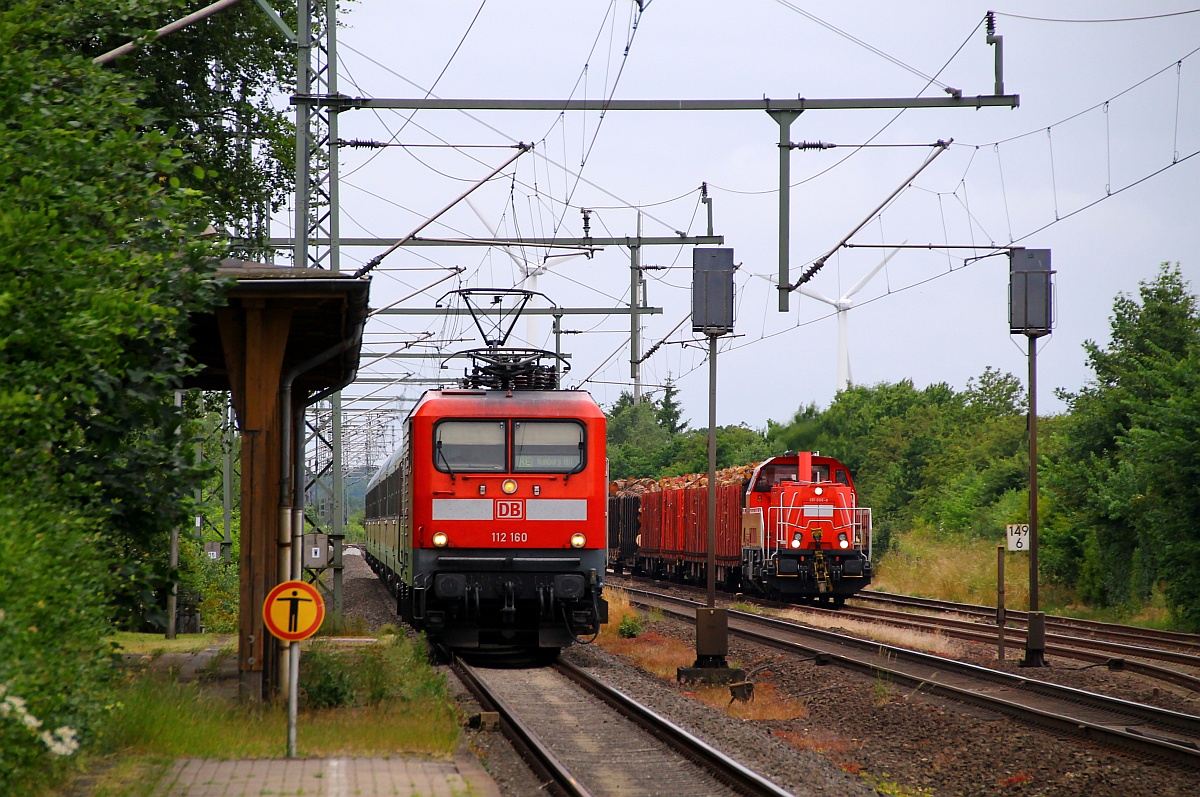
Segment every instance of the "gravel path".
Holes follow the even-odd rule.
[[[1013,795],[1047,797],[1179,797],[1200,794],[1200,774],[1166,763],[1141,760],[1072,738],[1062,737],[983,711],[855,673],[780,659],[780,652],[730,638],[730,662],[782,661],[755,674],[756,684],[770,685],[778,696],[799,702],[803,716],[787,720],[747,721],[735,719],[688,696],[686,688],[650,674],[595,645],[573,647],[562,654],[798,795],[893,795],[897,797]],[[1191,713],[1200,713],[1199,699],[1129,673],[1102,670],[1068,670],[1075,662],[1058,662],[1059,666],[1038,670],[1035,677]],[[348,556],[345,576],[347,614],[362,616],[373,630],[384,623],[398,624],[393,601],[360,557]],[[539,788],[498,734],[469,731],[472,745],[506,797],[537,795]],[[663,618],[646,629],[695,645],[692,626]],[[994,649],[968,645],[967,661],[995,667]],[[459,698],[467,715],[478,710],[465,694]],[[1010,660],[1002,669],[1030,675]]]

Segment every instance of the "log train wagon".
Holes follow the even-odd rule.
[[[426,391],[405,422],[403,443],[368,484],[365,525],[367,561],[397,598],[398,612],[407,622],[453,649],[507,652],[539,650],[551,657],[578,637],[594,635],[608,616],[604,597],[607,475],[604,414],[589,394],[583,391],[476,389],[445,389]]]
[[[841,607],[847,598],[867,586],[871,579],[871,512],[857,504],[857,495],[848,469],[835,459],[808,451],[773,457],[752,468],[728,469],[718,474],[715,565],[717,581],[728,591],[744,590],[773,599],[802,603],[819,602]],[[628,571],[665,579],[699,583],[707,579],[707,486],[702,476],[648,483],[643,482],[617,490],[609,499],[609,562],[615,573]]]

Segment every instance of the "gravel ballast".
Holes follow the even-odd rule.
[[[1200,774],[1168,763],[1139,759],[1115,750],[1038,729],[977,708],[965,706],[882,680],[810,662],[793,662],[768,649],[730,637],[729,662],[739,664],[777,661],[755,674],[759,697],[770,693],[795,702],[803,716],[779,720],[740,720],[689,696],[690,688],[651,674],[595,645],[577,645],[565,651],[562,657],[586,669],[797,795],[896,795],[900,797],[1014,795],[1101,797],[1183,797],[1200,794]],[[1078,663],[1052,661],[1050,667],[1020,674],[1194,714],[1200,713],[1200,700],[1195,696],[1133,674],[1100,669],[1070,670]],[[393,600],[359,556],[346,556],[345,585],[346,615],[362,617],[372,631],[387,623],[400,625]],[[468,730],[469,741],[506,797],[540,794],[538,785],[499,734]],[[689,624],[662,618],[651,623],[646,630],[694,646],[694,630]],[[965,660],[1018,673],[1016,660],[997,665],[994,649],[968,644]],[[456,692],[466,715],[479,711],[467,694]]]

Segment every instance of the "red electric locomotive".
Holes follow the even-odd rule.
[[[368,560],[397,596],[399,615],[450,648],[500,651],[541,650],[552,655],[579,636],[594,635],[608,616],[604,597],[607,476],[604,414],[588,392],[558,390],[558,373],[538,361],[548,352],[493,348],[468,352],[476,366],[462,388],[426,391],[405,422],[403,444],[368,485],[366,521]]]

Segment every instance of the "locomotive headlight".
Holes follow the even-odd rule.
[[[448,542],[448,537],[446,533],[440,531],[434,533],[432,537],[432,542],[435,547],[441,548],[446,546]]]
[[[800,548],[802,544],[802,537],[801,532],[797,532],[794,533],[790,544],[792,548]]]
[[[584,534],[578,532],[571,535],[570,543],[573,548],[582,548],[586,543],[586,538]]]
[[[817,487],[815,488],[814,489],[814,494],[819,496],[823,494],[824,491],[822,487]]]
[[[518,486],[516,481],[512,479],[505,479],[502,484],[502,491],[506,494],[510,495],[516,492]]]
[[[842,532],[838,534],[839,548],[845,549],[849,548],[850,544],[846,532]]]

